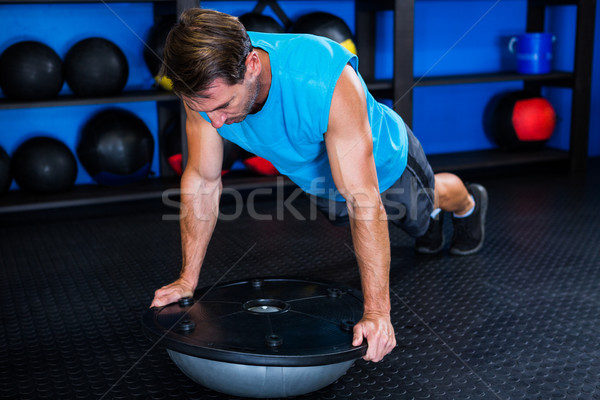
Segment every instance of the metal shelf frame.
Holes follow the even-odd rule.
[[[35,101],[18,101],[7,99],[0,99],[0,110],[17,109],[26,109],[52,107],[64,107],[84,105],[119,103],[132,102],[144,102],[149,101],[153,102],[162,101],[172,101],[177,100],[176,96],[169,92],[160,90],[152,91],[148,90],[146,91],[132,91],[124,92],[118,95],[107,97],[84,98],[73,95],[60,96],[54,99]]]
[[[571,113],[569,168],[574,173],[585,173],[588,153],[592,64],[596,0],[528,0],[527,7],[526,26],[527,32],[539,32],[545,30],[545,12],[547,7],[559,5],[577,5],[575,58],[573,72],[554,71],[548,74],[538,75],[524,75],[508,72],[485,74],[427,77],[414,77],[413,64],[414,34],[414,0],[388,0],[380,2],[356,0],[356,33],[357,50],[361,57],[361,73],[374,95],[393,98],[395,111],[399,113],[408,125],[412,127],[413,113],[413,88],[419,86],[452,85],[508,81],[523,81],[524,88],[539,93],[543,86],[565,87],[573,90]],[[390,81],[377,82],[374,78],[375,64],[374,44],[375,40],[375,13],[382,10],[394,10],[394,78]],[[531,159],[535,163],[535,155]]]
[[[525,75],[509,72],[485,74],[425,77],[413,77],[414,16],[414,0],[387,0],[379,1],[355,0],[356,30],[356,45],[361,58],[361,73],[373,95],[396,99],[395,109],[410,126],[413,116],[413,100],[412,89],[416,86],[454,85],[509,81],[522,81],[526,89],[540,91],[543,86],[567,87],[573,89],[572,104],[570,149],[567,153],[550,149],[528,155],[521,155],[515,159],[514,155],[495,151],[487,151],[445,154],[430,156],[435,170],[457,171],[481,168],[499,168],[554,163],[569,166],[572,172],[580,173],[586,170],[588,145],[592,67],[592,52],[588,50],[593,45],[596,0],[528,0],[527,31],[544,31],[545,8],[554,5],[572,4],[577,6],[575,62],[573,72],[556,71],[542,75]],[[22,193],[12,193],[0,203],[0,212],[22,211],[83,204],[101,204],[105,202],[126,201],[141,198],[157,198],[165,187],[172,187],[172,181],[157,181],[153,179],[146,189],[138,185],[130,189],[122,188],[117,190],[100,187],[78,188],[74,191],[55,198],[32,196]],[[159,103],[179,101],[172,93],[157,90],[125,92],[121,95],[103,98],[79,98],[75,96],[62,96],[56,99],[45,101],[26,102],[0,99],[0,110],[150,101]],[[392,80],[375,81],[375,13],[382,10],[394,10],[394,76]],[[32,0],[0,0],[0,4],[28,4],[121,2],[174,3],[177,16],[185,9],[202,6],[199,0]],[[273,184],[260,179],[248,184],[260,185]],[[183,107],[179,106],[183,128],[186,116]],[[187,148],[183,134],[183,158],[187,159]],[[276,0],[262,0],[263,4]]]

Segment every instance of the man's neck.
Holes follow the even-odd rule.
[[[261,84],[261,88],[256,101],[257,104],[264,105],[267,99],[269,92],[272,78],[269,54],[265,51],[261,49],[257,48],[256,51],[259,57],[261,64],[261,71],[259,76],[259,80]]]

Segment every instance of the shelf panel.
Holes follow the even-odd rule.
[[[369,92],[376,98],[394,98],[393,89],[393,84],[392,80],[380,80],[378,81],[370,82],[366,82]]]
[[[414,78],[415,86],[449,85],[458,84],[481,83],[504,82],[512,81],[539,82],[544,85],[559,86],[569,87],[573,85],[574,79],[573,73],[569,72],[556,71],[546,74],[540,74],[532,75],[513,73],[498,73],[476,74],[444,76],[422,77]]]
[[[149,180],[128,185],[110,187],[98,185],[79,185],[68,191],[58,193],[36,194],[18,190],[14,190],[0,196],[0,214],[4,213],[21,212],[47,209],[111,203],[122,201],[144,200],[156,198],[160,198],[164,190],[178,187],[178,180],[168,179],[149,179]]]
[[[531,5],[540,6],[548,6],[567,5],[577,5],[579,4],[581,0],[529,0]]]
[[[179,177],[172,178],[156,178],[124,186],[79,185],[67,192],[52,194],[34,194],[16,190],[0,196],[0,215],[5,214],[83,206],[98,205],[132,201],[151,200],[161,201],[166,190],[172,191],[167,197],[172,200],[179,195]],[[488,171],[493,170],[502,175],[510,174],[515,168],[519,171],[529,167],[569,164],[569,152],[544,148],[533,152],[506,152],[498,150],[488,150],[445,154],[427,155],[434,172],[470,173],[475,176],[484,175]],[[240,192],[247,192],[259,188],[288,189],[297,187],[286,177],[268,177],[249,175],[243,171],[237,173],[233,172],[223,178],[224,190],[236,190]]]
[[[366,0],[356,0],[356,11],[361,12],[373,12],[390,10],[394,10],[396,1],[394,0],[364,1]]]
[[[175,2],[175,0],[45,0],[0,0],[0,4],[51,4],[88,3],[146,3],[171,2]]]
[[[393,81],[391,80],[377,80],[379,81],[367,82],[366,83],[368,88],[371,92],[382,91],[392,90],[393,86]]]
[[[175,95],[169,92],[156,90],[148,91],[127,91],[118,95],[106,97],[84,98],[73,95],[60,96],[54,99],[33,101],[24,101],[5,98],[0,98],[0,110],[52,107],[88,105],[129,102],[162,101],[173,101],[179,99]]]
[[[45,194],[36,194],[18,190],[14,190],[0,196],[0,215],[4,214],[82,206],[99,205],[131,201],[152,200],[161,200],[165,191],[169,191],[168,198],[172,200],[179,195],[179,177],[170,178],[153,178],[127,185],[119,186],[105,186],[93,184],[79,185],[66,192]],[[273,188],[280,187],[287,188],[295,185],[288,178],[282,177],[250,176],[243,171],[239,173],[232,172],[223,178],[223,189],[228,190],[235,190],[241,192],[247,191],[257,188]]]
[[[523,167],[542,166],[554,164],[568,164],[569,160],[569,153],[565,151],[557,150],[549,148],[543,148],[536,151],[522,152],[509,152],[496,149],[476,151],[428,155],[429,162],[435,172],[455,172],[472,171],[483,174],[487,170],[494,169],[507,172],[510,169]]]
[[[0,98],[0,110],[66,106],[127,102],[160,101],[173,101],[178,99],[173,93],[158,90],[156,91],[129,91],[115,96],[91,98],[83,98],[72,95],[60,96],[54,99],[34,101],[21,101],[4,98]],[[503,73],[481,74],[446,76],[415,78],[415,86],[428,86],[473,83],[482,83],[512,81],[536,81],[546,85],[571,87],[573,82],[573,74],[569,72],[554,72],[549,74],[533,75],[526,75],[514,73]],[[367,87],[375,97],[383,97],[390,96],[393,88],[393,80],[381,80],[367,83]]]
[[[538,82],[543,85],[566,87],[572,87],[574,83],[574,74],[571,72],[555,71],[547,74],[531,75],[521,74],[509,72],[442,76],[422,77],[415,77],[412,84],[416,87],[447,85],[470,84],[518,81],[529,82]],[[380,97],[391,96],[393,89],[393,80],[378,80],[380,81],[366,82],[367,86],[371,92],[375,97]]]

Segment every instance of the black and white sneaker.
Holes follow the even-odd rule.
[[[444,245],[443,222],[444,212],[440,211],[436,217],[430,219],[429,227],[424,235],[416,239],[415,248],[416,252],[423,254],[435,254],[439,252],[443,249]]]
[[[473,197],[475,202],[475,208],[472,214],[467,217],[462,218],[452,217],[454,231],[450,249],[450,253],[456,255],[468,255],[473,254],[479,251],[483,245],[485,234],[485,221],[488,203],[488,197],[486,189],[482,185],[476,184],[468,184],[467,188],[469,192]]]

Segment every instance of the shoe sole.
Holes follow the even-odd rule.
[[[436,249],[432,249],[425,247],[415,247],[415,251],[418,253],[423,254],[430,255],[439,253],[443,250],[445,242],[445,238],[446,237],[442,236],[442,244]]]
[[[416,248],[415,251],[420,254],[429,255],[437,254],[441,252],[443,250],[443,246],[442,246],[437,249],[433,250],[426,248]]]
[[[469,186],[477,187],[481,194],[481,199],[485,199],[485,201],[482,201],[483,205],[481,209],[481,214],[483,218],[482,231],[482,238],[479,244],[475,248],[465,251],[460,250],[455,248],[450,248],[450,253],[453,255],[464,256],[473,254],[479,251],[483,245],[485,238],[485,223],[488,203],[488,199],[487,190],[481,185],[477,184],[473,184]]]
[[[446,238],[443,231],[443,215],[440,215],[440,218],[442,218],[442,233],[441,231],[442,237],[441,244],[438,248],[434,249],[431,249],[427,247],[422,246],[420,247],[416,247],[415,245],[415,251],[420,254],[431,255],[439,253],[443,250],[444,247],[446,242]]]

